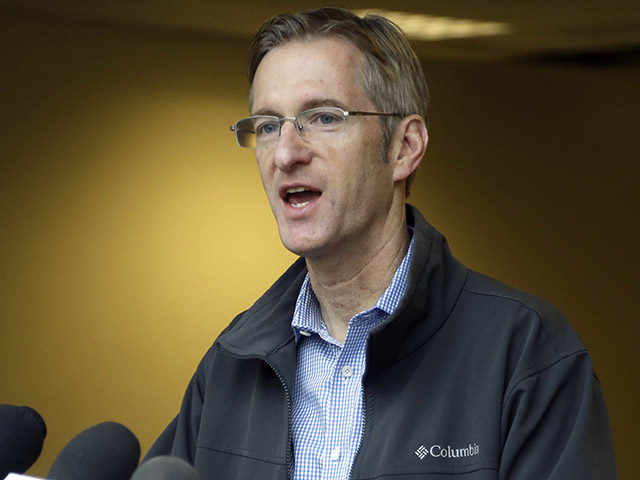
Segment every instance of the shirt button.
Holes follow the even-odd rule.
[[[348,378],[352,376],[353,374],[353,369],[352,367],[347,365],[342,368],[341,372],[344,378]]]
[[[338,461],[340,457],[340,448],[341,447],[337,446],[333,448],[332,447],[330,454],[330,460],[333,461]]]

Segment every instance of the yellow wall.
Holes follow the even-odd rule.
[[[76,433],[103,420],[117,420],[131,427],[145,450],[178,409],[181,395],[201,356],[231,318],[249,305],[294,258],[280,246],[250,151],[238,150],[227,125],[246,114],[247,86],[242,74],[246,41],[1,15],[0,84],[0,403],[26,404],[42,412],[49,430],[42,456],[29,473],[44,477],[57,453]],[[631,474],[635,447],[640,441],[635,425],[640,394],[631,354],[637,343],[638,218],[637,113],[630,100],[636,96],[638,73],[630,68],[597,69],[538,65],[425,64],[434,102],[430,149],[411,198],[448,238],[458,256],[470,266],[553,300],[566,312],[592,353],[608,400],[621,478]]]

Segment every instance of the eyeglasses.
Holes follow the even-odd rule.
[[[345,126],[347,117],[354,116],[403,116],[397,113],[357,111],[345,111],[338,107],[321,107],[307,110],[299,113],[294,117],[284,117],[280,118],[276,116],[264,115],[251,116],[238,121],[229,128],[235,133],[238,146],[248,148],[261,148],[268,147],[276,143],[280,135],[283,123],[288,120],[293,122],[298,133],[301,137],[308,141],[331,138],[331,136],[342,132]]]

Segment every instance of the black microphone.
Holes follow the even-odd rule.
[[[41,453],[46,431],[45,423],[37,411],[29,407],[3,404],[0,407],[0,479],[4,478],[10,473],[23,473],[35,462]]]
[[[54,462],[47,476],[50,480],[129,480],[132,474],[137,467],[140,455],[140,446],[136,437],[127,427],[115,422],[105,422],[94,426],[82,432],[72,439],[63,449]]]
[[[201,480],[198,472],[187,462],[177,457],[165,456],[159,456],[145,462],[136,470],[130,480]]]

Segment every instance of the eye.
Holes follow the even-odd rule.
[[[330,110],[321,110],[319,111],[312,111],[310,117],[307,122],[311,126],[318,128],[322,128],[333,127],[337,126],[342,119],[337,112],[334,112]]]
[[[329,125],[333,123],[336,119],[334,115],[327,113],[323,113],[319,114],[318,119],[319,123],[323,125]]]
[[[270,135],[276,133],[278,130],[278,126],[279,126],[278,122],[272,121],[264,121],[260,122],[257,122],[255,126],[256,134],[259,135]]]

